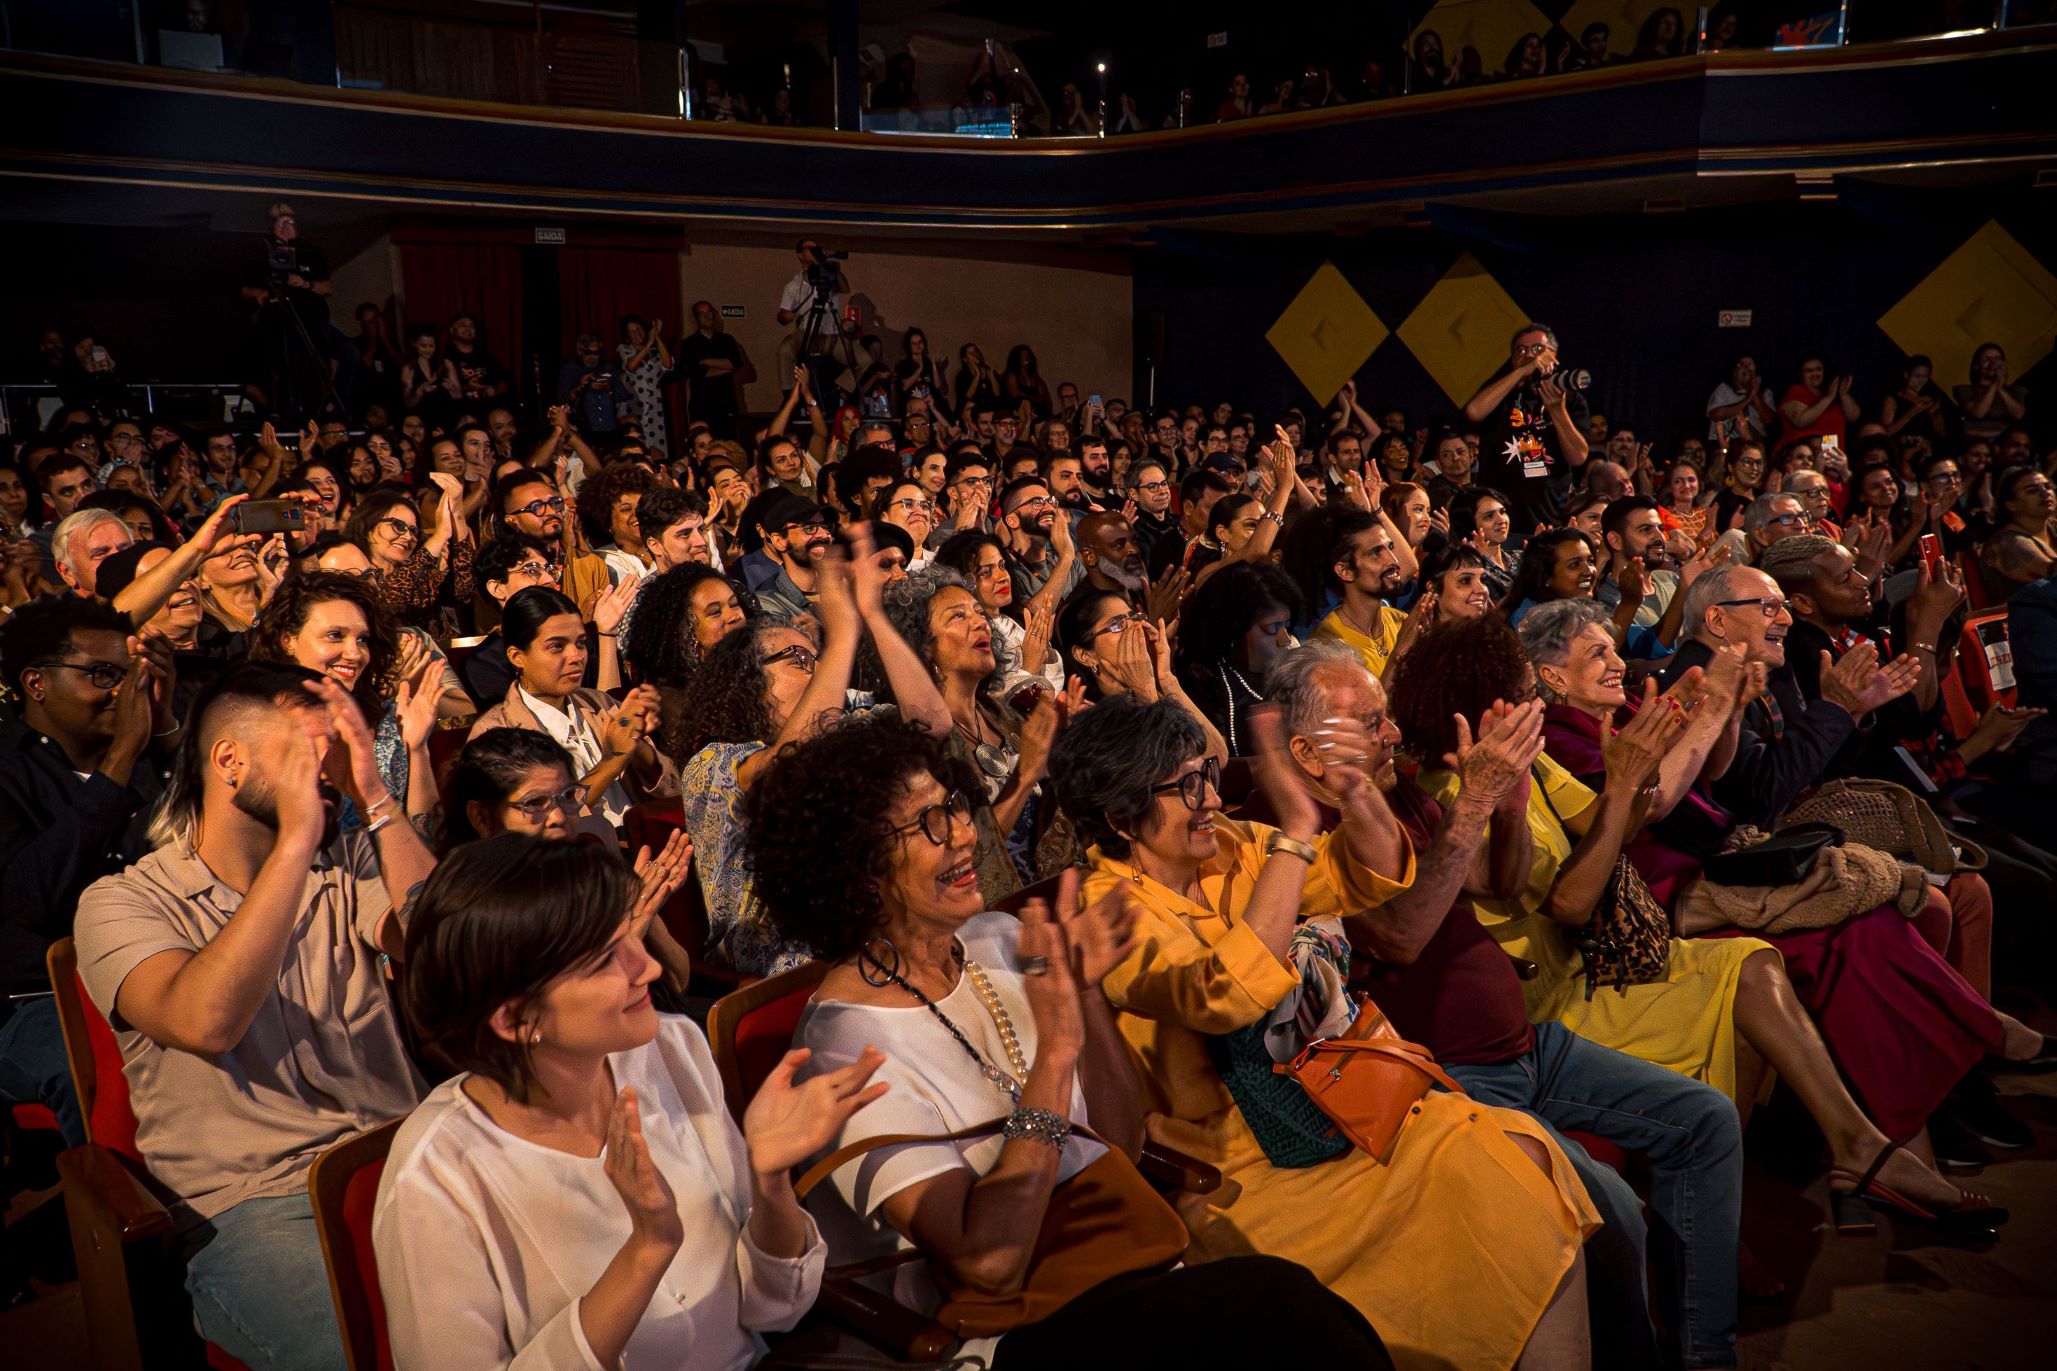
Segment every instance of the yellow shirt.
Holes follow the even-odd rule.
[[[1376,637],[1367,636],[1344,622],[1339,609],[1328,614],[1313,631],[1312,638],[1342,642],[1357,652],[1372,675],[1382,676],[1396,644],[1406,616],[1390,605],[1382,605],[1378,620],[1378,632]]]

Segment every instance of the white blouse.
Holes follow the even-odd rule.
[[[805,1074],[838,1069],[853,1062],[867,1046],[876,1046],[887,1058],[872,1081],[889,1081],[892,1089],[851,1116],[836,1147],[883,1134],[942,1135],[1009,1115],[1014,1105],[1009,1096],[986,1076],[937,1018],[908,996],[908,1008],[817,1001],[808,1006],[796,1030],[795,1043],[813,1050]],[[912,1246],[878,1211],[889,1198],[914,1184],[960,1169],[982,1176],[996,1164],[1006,1141],[997,1134],[968,1140],[882,1147],[846,1164],[809,1197],[809,1208],[822,1226],[838,1265]],[[1021,923],[1009,914],[988,911],[967,921],[957,935],[967,959],[979,963],[1012,1022],[1025,1061],[1033,1065],[1039,1040],[1022,982],[1017,947]],[[967,975],[937,1006],[989,1063],[1005,1072],[1011,1069],[998,1029]],[[922,1263],[910,1263],[894,1270],[893,1298],[923,1313],[933,1312],[940,1298]],[[1067,1180],[1106,1152],[1099,1142],[1074,1133],[1060,1160],[1058,1180]],[[1075,1080],[1069,1116],[1076,1123],[1089,1123],[1083,1091]]]
[[[607,1371],[584,1337],[578,1306],[630,1235],[629,1212],[604,1171],[604,1158],[584,1159],[527,1141],[500,1128],[462,1089],[463,1075],[436,1088],[400,1128],[381,1180],[373,1220],[373,1236],[396,1364],[403,1371],[470,1371],[474,1368]],[[636,1087],[646,1145],[677,1199],[686,1236],[630,1340],[619,1366],[682,1371],[739,1371],[760,1359],[766,1346],[756,1332],[790,1329],[814,1301],[825,1264],[827,1247],[811,1223],[809,1249],[796,1261],[769,1256],[755,1246],[746,1227],[751,1186],[745,1141],[726,1108],[716,1067],[700,1030],[684,1018],[663,1015],[653,1043],[609,1058],[617,1086]]]

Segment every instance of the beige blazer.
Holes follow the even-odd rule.
[[[651,745],[657,752],[658,763],[654,773],[633,763],[623,771],[621,779],[631,796],[638,801],[677,797],[681,792],[676,765],[652,738]],[[522,699],[518,680],[510,686],[503,700],[481,713],[471,727],[468,738],[475,738],[485,731],[498,727],[511,727],[540,732],[549,732]],[[618,703],[603,691],[581,687],[571,696],[581,710],[596,718],[616,708]]]

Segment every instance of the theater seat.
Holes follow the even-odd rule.
[[[659,913],[668,931],[692,959],[694,990],[714,996],[724,995],[744,982],[744,974],[705,951],[711,933],[704,894],[699,878],[698,855],[685,882]],[[625,813],[622,827],[625,850],[631,861],[643,847],[658,853],[673,834],[683,828],[682,802],[672,799],[634,804]]]
[[[314,1162],[309,1179],[311,1205],[350,1371],[395,1371],[372,1237],[372,1222],[378,1186],[389,1151],[402,1120],[395,1120],[329,1148]]]
[[[101,1371],[141,1371],[146,1344],[152,1366],[200,1359],[216,1371],[248,1371],[235,1357],[197,1338],[171,1241],[172,1216],[144,1183],[146,1172],[136,1145],[136,1125],[114,1032],[87,995],[78,976],[74,943],[67,937],[52,944],[46,956],[69,1062],[84,1121],[88,1143],[60,1154],[58,1162],[78,1270],[87,1356],[85,1362]],[[194,1348],[190,1358],[176,1355],[184,1345]]]
[[[12,1106],[11,1115],[14,1126],[24,1131],[35,1132],[45,1131],[52,1132],[60,1131],[56,1115],[46,1106],[39,1103],[25,1103]]]
[[[427,742],[432,772],[440,794],[447,794],[451,771],[469,736],[468,727],[437,728],[429,734]]]

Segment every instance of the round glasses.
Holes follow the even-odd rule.
[[[106,662],[76,663],[51,661],[33,664],[40,670],[60,669],[80,672],[85,675],[94,689],[104,691],[111,690],[120,685],[127,675],[126,669]]]
[[[1152,786],[1151,794],[1177,792],[1188,810],[1196,812],[1204,808],[1209,791],[1218,791],[1222,767],[1218,759],[1210,756],[1203,760],[1200,768],[1172,781]]]
[[[960,791],[950,791],[941,804],[926,806],[915,820],[888,830],[888,837],[895,837],[919,829],[934,846],[942,847],[948,844],[953,826],[958,823],[969,825],[972,821],[972,805],[968,797]]]
[[[552,810],[561,809],[570,814],[576,814],[583,800],[583,786],[575,783],[561,791],[527,799],[515,800],[511,799],[507,802],[509,807],[517,811],[530,821],[536,821]]]

